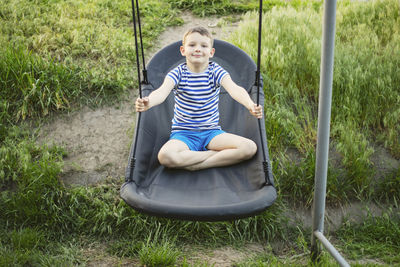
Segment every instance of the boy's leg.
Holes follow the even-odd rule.
[[[253,157],[257,150],[257,145],[252,140],[236,135],[227,133],[223,133],[214,137],[210,142],[207,147],[209,149],[218,152],[207,158],[203,161],[189,166],[189,163],[185,169],[192,170],[197,170],[214,167],[218,167],[232,165],[251,158]]]
[[[170,168],[184,168],[193,165],[198,164],[217,153],[217,151],[210,150],[206,151],[191,151],[187,145],[182,141],[176,139],[172,139],[165,143],[158,153],[158,157],[160,164]]]

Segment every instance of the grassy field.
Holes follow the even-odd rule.
[[[85,266],[90,259],[81,251],[96,244],[105,244],[104,254],[119,260],[149,266],[209,266],[206,262],[189,260],[192,252],[183,249],[188,246],[199,246],[203,248],[217,248],[229,245],[240,249],[250,242],[264,243],[264,251],[239,262],[237,266],[286,266],[313,265],[309,260],[309,228],[295,222],[286,216],[289,209],[311,206],[314,178],[321,33],[322,5],[316,1],[264,1],[262,67],[266,99],[265,119],[274,173],[279,196],[275,205],[261,215],[243,220],[214,223],[187,222],[153,218],[138,213],[128,207],[119,197],[120,177],[115,177],[99,185],[90,187],[64,187],[59,182],[66,150],[62,147],[37,144],[35,134],[26,121],[32,122],[87,105],[113,104],[111,99],[123,99],[135,85],[133,33],[129,1],[91,0],[50,1],[2,0],[0,10],[0,266]],[[400,169],[393,169],[376,179],[380,167],[373,164],[373,156],[377,147],[382,147],[396,160],[400,157],[400,7],[397,0],[363,2],[339,1],[337,13],[335,60],[331,133],[331,150],[337,158],[329,164],[327,203],[332,206],[357,201],[383,206],[383,216],[376,216],[370,213],[359,223],[348,217],[338,230],[329,234],[336,246],[355,266],[400,265],[400,215],[398,203],[400,194]],[[187,9],[200,16],[215,14],[244,14],[238,29],[232,36],[231,42],[240,47],[255,59],[257,40],[257,1],[192,0],[141,0],[144,30],[144,46],[149,48],[166,26],[181,25],[180,10]],[[317,266],[336,266],[329,256],[324,252]]]
[[[332,150],[339,152],[341,156],[341,165],[330,165],[330,180],[328,184],[328,201],[333,202],[357,198],[380,197],[385,191],[374,190],[385,186],[378,181],[378,186],[373,183],[374,167],[370,159],[376,145],[383,145],[394,157],[399,158],[400,146],[399,134],[400,130],[399,101],[400,83],[398,69],[400,65],[398,33],[400,29],[398,3],[389,1],[375,1],[370,3],[357,3],[339,2],[337,16],[336,38],[331,127]],[[266,124],[271,152],[280,155],[280,165],[274,173],[278,174],[281,191],[289,192],[292,200],[302,200],[309,203],[312,196],[312,188],[314,171],[318,99],[321,25],[321,12],[312,8],[307,8],[301,11],[290,8],[277,8],[267,13],[264,19],[262,65],[265,73],[266,113]],[[256,14],[250,13],[245,16],[240,28],[232,37],[232,41],[256,58]],[[288,146],[294,148],[303,155],[300,169],[285,158],[285,150]],[[294,172],[303,174],[304,179],[298,180]],[[291,190],[293,183],[297,185],[295,190]],[[387,184],[386,178],[383,183]]]

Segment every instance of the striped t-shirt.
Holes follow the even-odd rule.
[[[203,73],[194,73],[189,70],[186,63],[182,63],[168,73],[167,76],[171,78],[175,84],[174,95],[175,93],[175,98],[174,117],[172,121],[172,132],[182,130],[201,130],[222,129],[219,125],[219,110],[218,106],[219,102],[220,84],[223,77],[228,74],[221,66],[214,62],[209,62],[208,68]]]

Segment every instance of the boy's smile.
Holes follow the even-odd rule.
[[[196,32],[195,32],[186,36],[184,41],[184,45],[180,47],[181,54],[186,57],[186,61],[188,66],[191,71],[196,72],[200,72],[204,71],[207,67],[209,62],[209,58],[211,58],[214,54],[215,50],[212,46],[210,38],[202,35]]]

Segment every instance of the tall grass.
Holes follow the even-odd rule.
[[[400,106],[400,74],[398,70],[400,66],[400,49],[399,42],[400,34],[399,2],[394,0],[358,2],[343,1],[338,3],[337,18],[332,113],[332,142],[342,158],[342,165],[330,167],[330,173],[344,173],[347,186],[345,194],[340,199],[370,195],[371,182],[374,172],[370,158],[374,151],[374,145],[383,144],[395,157],[399,158]],[[275,8],[264,14],[262,39],[263,47],[261,56],[264,76],[266,100],[265,111],[265,120],[273,156],[285,161],[282,151],[287,146],[296,148],[305,159],[315,150],[316,136],[320,57],[322,28],[322,11],[310,6],[302,9],[286,8]],[[311,181],[303,191],[300,184],[312,173],[303,174],[313,164],[297,165],[297,169],[288,176],[284,166],[275,170],[281,186],[287,184],[298,190],[289,190],[290,199],[309,199],[312,190]],[[256,59],[257,48],[257,13],[248,13],[239,29],[232,37],[232,41]],[[331,194],[334,183],[339,182],[336,174],[328,180],[328,200],[335,197]],[[291,182],[296,182],[295,188]]]
[[[133,38],[132,15],[129,1],[94,0],[89,3],[85,1],[29,1],[12,0],[3,2],[0,6],[0,99],[5,100],[12,105],[8,111],[19,119],[35,115],[44,116],[53,110],[70,108],[70,104],[78,101],[78,97],[94,104],[98,104],[106,100],[118,98],[134,85],[133,64],[135,57]],[[141,9],[145,48],[151,47],[154,40],[166,26],[178,24],[182,22],[176,15],[178,11],[171,9],[169,2],[145,1]]]
[[[9,47],[0,50],[0,97],[7,105],[7,110],[2,111],[13,115],[14,121],[31,117],[46,116],[50,111],[57,110],[64,110],[70,107],[70,101],[82,95],[83,85],[88,86],[82,71],[78,68],[67,67],[50,59],[44,59],[31,53],[25,52],[22,48],[16,49]]]
[[[243,13],[247,11],[258,10],[259,8],[259,0],[239,0],[235,1],[225,0],[195,0],[197,1],[189,0],[170,0],[169,2],[174,6],[180,9],[184,9],[189,10],[195,14],[200,16],[215,15],[226,15],[234,13]],[[286,7],[287,6],[292,6],[298,8],[308,4],[306,2],[310,2],[316,9],[321,5],[321,1],[308,1],[298,0],[290,1],[272,0],[263,1],[263,10],[266,11],[276,6]]]
[[[335,61],[337,62],[335,70],[334,84],[335,92],[333,101],[340,104],[333,107],[333,119],[341,121],[349,121],[356,124],[353,128],[361,132],[366,132],[371,135],[372,139],[376,137],[398,158],[400,158],[400,142],[399,137],[400,127],[400,75],[398,71],[400,64],[400,13],[398,1],[373,1],[365,6],[357,2],[351,5],[344,3],[338,14],[337,47]]]

